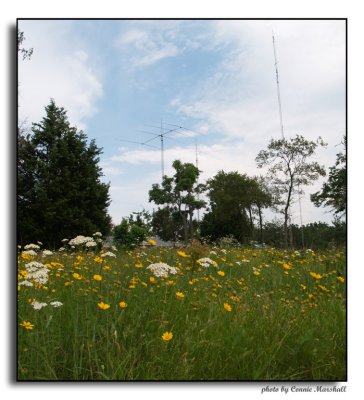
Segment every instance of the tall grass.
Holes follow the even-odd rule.
[[[196,257],[179,256],[175,249],[151,248],[120,252],[116,258],[105,258],[104,262],[90,253],[67,254],[36,258],[50,269],[49,280],[46,284],[31,287],[19,286],[18,299],[18,380],[327,380],[338,381],[346,379],[345,257],[343,252],[303,253],[235,248],[209,248],[206,255],[217,262],[217,267],[203,268],[196,263]],[[153,277],[147,265],[160,261],[179,268],[179,274],[161,278]],[[24,265],[30,261],[28,256],[19,256],[19,282],[25,278]],[[30,303],[34,300],[48,303],[44,308],[35,311]],[[173,339],[166,343],[162,337],[163,332],[173,332]],[[19,325],[24,321],[30,321],[35,327],[28,330]],[[55,308],[48,304],[56,300],[62,302],[63,306]],[[98,305],[101,301],[111,306],[105,310],[100,309]],[[128,303],[126,309],[118,306],[121,301]],[[94,279],[94,274],[102,275],[101,282]],[[175,292],[183,292],[184,298],[178,298]],[[321,278],[314,278],[309,272],[317,273]],[[231,312],[224,308],[224,304],[230,305]],[[74,273],[80,274],[81,279],[75,279]],[[224,272],[224,276],[219,276],[218,271]]]

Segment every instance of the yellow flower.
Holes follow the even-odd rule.
[[[155,283],[155,281],[156,281],[154,277],[150,277],[149,279],[151,283]]]
[[[168,282],[167,280],[166,285],[171,286],[175,284],[175,282],[171,280],[169,281]]]
[[[179,299],[183,299],[185,297],[184,293],[180,292],[176,292],[176,297]]]
[[[315,279],[319,280],[322,279],[322,275],[318,274],[314,272],[310,272],[310,276],[314,278]]]
[[[222,271],[218,271],[217,273],[218,275],[223,277],[224,275],[225,277],[225,273]]]
[[[19,325],[21,326],[28,330],[32,330],[34,326],[33,324],[32,324],[28,321],[24,321]]]
[[[303,290],[306,290],[307,288],[308,287],[304,285],[302,284],[300,285]]]
[[[259,271],[255,271],[252,273],[256,276],[259,276],[260,274],[260,272]]]
[[[151,246],[155,246],[156,245],[156,241],[155,241],[152,239],[148,240],[148,241]]]
[[[163,333],[162,338],[165,342],[169,342],[173,337],[173,333],[171,332],[166,331],[166,332]]]
[[[72,285],[72,282],[70,281],[66,281],[68,282],[64,282],[66,283],[63,285],[68,286]]]
[[[98,307],[102,310],[106,310],[110,308],[110,305],[106,303],[102,302],[100,302],[99,304],[98,302]]]
[[[122,308],[126,308],[128,306],[126,302],[122,301],[119,303],[119,307]]]
[[[103,258],[102,258],[98,256],[97,255],[94,259],[95,262],[99,263],[103,263],[104,262]]]
[[[283,262],[283,268],[286,270],[290,270],[294,268],[288,264],[284,263]]]
[[[344,283],[345,281],[345,279],[343,277],[339,276],[336,278],[339,282]]]
[[[100,275],[95,274],[93,277],[94,280],[97,281],[101,281],[102,280],[102,276]]]
[[[77,273],[73,273],[73,275],[72,275],[75,279],[79,280],[82,279],[82,276]]]
[[[137,268],[142,268],[143,267],[142,263],[136,263],[135,266]]]
[[[329,292],[329,291],[326,287],[322,285],[318,285],[321,290],[325,292]]]
[[[229,312],[233,311],[232,310],[232,307],[227,303],[224,303],[224,309]]]
[[[188,255],[183,251],[177,251],[177,254],[182,257],[189,257],[189,255]]]

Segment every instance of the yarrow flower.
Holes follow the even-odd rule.
[[[70,240],[68,244],[71,246],[78,246],[86,244],[88,242],[94,242],[93,238],[89,237],[85,237],[85,236],[80,235]]]
[[[42,303],[37,301],[33,301],[31,304],[31,305],[35,310],[39,310],[42,309],[42,308],[47,306],[47,303],[42,302]]]
[[[48,256],[53,255],[53,252],[49,250],[43,250],[42,255],[44,256]]]
[[[170,332],[167,331],[163,333],[162,338],[165,342],[170,342],[168,341],[172,340],[173,336],[173,334],[174,333]]]
[[[27,250],[39,250],[40,248],[40,246],[35,244],[31,244],[33,243],[29,244],[28,244],[24,246],[24,249]]]
[[[33,250],[25,250],[27,251],[23,251],[22,254],[23,255],[37,256],[37,253]]]
[[[97,246],[97,243],[96,242],[92,240],[93,241],[90,241],[86,242],[85,246],[87,247],[85,248],[89,248]]]
[[[202,258],[197,260],[196,262],[200,265],[206,268],[210,267],[211,266],[217,266],[217,263],[211,259],[206,257],[207,258]]]
[[[54,302],[50,302],[50,306],[51,305],[54,307],[58,307],[63,306],[63,303],[59,301],[52,301]]]
[[[96,232],[92,235],[98,237],[102,237],[102,233],[100,232]]]
[[[49,271],[47,267],[41,263],[34,261],[31,262],[25,265],[25,268],[27,272],[27,280],[32,280],[37,283],[43,284],[47,283],[48,279],[48,273]]]
[[[116,255],[113,253],[108,251],[108,252],[101,254],[100,258],[101,257],[114,257],[115,259]]]
[[[153,264],[152,264],[147,267],[147,269],[151,270],[154,275],[154,276],[159,277],[167,276],[170,274],[175,275],[180,270],[176,267],[172,267],[165,263],[161,262]]]

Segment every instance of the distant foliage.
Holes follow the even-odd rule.
[[[147,237],[150,233],[150,221],[151,217],[149,213],[142,211],[144,212],[131,214],[128,218],[123,218],[120,224],[115,226],[113,230],[113,240],[115,245],[119,247],[132,248],[140,244],[147,239]]]
[[[34,123],[32,127],[32,134],[18,136],[18,192],[17,196],[18,226],[18,243],[22,244],[31,242],[36,239],[41,241],[50,248],[60,247],[62,239],[76,236],[80,231],[89,235],[98,230],[105,235],[110,231],[111,219],[107,213],[107,209],[110,202],[109,193],[109,185],[101,182],[102,171],[98,164],[101,151],[96,145],[94,139],[88,144],[86,135],[70,125],[64,108],[57,107],[53,99],[46,108],[46,115],[40,123]]]

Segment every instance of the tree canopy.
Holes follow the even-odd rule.
[[[347,194],[347,178],[346,155],[346,137],[344,137],[345,154],[338,152],[335,165],[330,167],[328,179],[323,185],[321,191],[315,193],[311,195],[311,201],[318,207],[323,205],[332,207],[335,214],[341,217],[346,214]]]
[[[102,149],[98,148],[92,139],[88,145],[86,135],[70,125],[65,109],[57,106],[52,99],[45,109],[46,115],[41,122],[32,124],[32,134],[19,136],[18,147],[18,242],[23,244],[30,241],[39,240],[51,247],[57,246],[63,238],[68,238],[81,234],[91,234],[99,230],[104,234],[109,233],[111,220],[107,213],[107,209],[110,202],[109,193],[109,184],[101,183],[102,171],[98,164]]]

